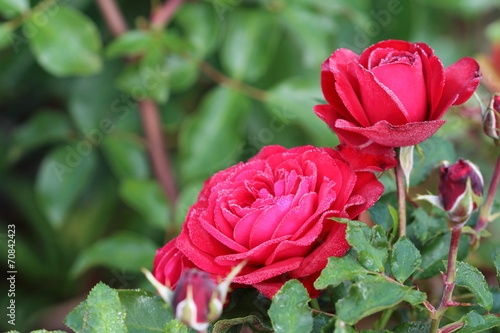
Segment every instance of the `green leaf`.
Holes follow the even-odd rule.
[[[41,146],[59,141],[63,141],[71,134],[71,128],[67,117],[65,114],[47,110],[43,110],[38,112],[25,123],[14,133],[13,140],[13,145],[9,156],[14,162],[23,155],[32,150]]]
[[[319,68],[320,65],[331,52],[329,48],[329,41],[335,28],[334,22],[324,15],[318,15],[315,11],[311,10],[306,6],[301,5],[294,2],[289,2],[285,7],[282,13],[283,21],[285,27],[289,32],[289,37],[293,39],[297,49],[301,52],[303,66],[311,68]]]
[[[23,13],[29,9],[30,5],[28,0],[0,0],[0,11],[4,16],[8,18],[12,18],[17,16]],[[35,15],[44,15],[44,13],[35,13]]]
[[[176,319],[173,319],[165,325],[163,332],[168,333],[190,333],[195,332],[194,330],[189,328],[184,324],[180,321]]]
[[[106,50],[106,54],[108,57],[129,56],[137,56],[142,54],[148,47],[151,42],[151,36],[146,31],[140,30],[131,30],[121,35],[115,39],[107,46]]]
[[[76,332],[82,332],[82,330],[84,323],[85,308],[86,304],[86,300],[85,300],[80,303],[68,314],[64,320],[64,324],[71,329]]]
[[[11,45],[13,38],[14,38],[13,31],[10,25],[6,24],[0,24],[0,50],[2,50],[6,48]]]
[[[467,289],[473,293],[476,296],[477,302],[479,305],[487,310],[490,310],[493,304],[493,297],[491,293],[488,288],[488,285],[482,273],[476,268],[464,262],[458,261],[456,271],[456,285]]]
[[[77,144],[62,146],[55,149],[44,158],[38,172],[35,188],[38,203],[53,226],[58,227],[62,226],[68,213],[72,208],[78,198],[89,182],[97,166],[97,159],[94,151],[91,145],[82,141]]]
[[[191,117],[181,132],[180,143],[181,167],[183,179],[193,181],[207,178],[218,171],[236,163],[240,158],[239,154],[243,143],[242,130],[243,120],[249,108],[248,99],[241,94],[219,87],[208,93],[202,102],[196,114]]]
[[[125,309],[120,302],[119,296],[117,291],[100,282],[90,292],[87,299],[74,309],[65,319],[65,324],[77,332],[112,332],[114,333],[127,332],[127,328],[125,324],[126,314]]]
[[[130,207],[139,213],[146,222],[163,230],[168,223],[169,215],[169,207],[164,194],[159,184],[155,181],[147,179],[142,180],[138,179],[127,179],[122,182],[120,188],[120,196]]]
[[[102,66],[100,54],[101,44],[100,36],[98,30],[93,21],[80,12],[67,6],[59,5],[57,8],[51,11],[52,16],[46,20],[46,24],[39,24],[36,15],[31,16],[24,24],[24,30],[32,32],[33,36],[29,39],[31,48],[39,64],[52,75],[60,77],[64,77],[78,75],[89,75],[98,72]]]
[[[443,266],[442,261],[446,259],[448,255],[451,236],[450,232],[446,233],[435,238],[424,246],[421,251],[422,262],[420,265],[420,269],[414,273],[413,277],[417,279],[424,279],[429,278],[437,274],[443,270]],[[469,250],[469,237],[466,235],[461,235],[458,252],[458,260],[465,258]]]
[[[103,141],[102,146],[104,155],[116,177],[120,179],[143,179],[149,177],[149,163],[147,159],[147,154],[144,146],[140,140],[140,138],[129,135],[125,133],[117,133],[106,136]]]
[[[408,228],[408,232],[413,234],[424,244],[425,244],[434,238],[446,232],[447,230],[446,222],[445,218],[442,218],[429,215],[423,208],[419,207],[412,212],[413,221]]]
[[[194,3],[186,2],[178,10],[175,20],[177,21],[184,32],[183,38],[189,43],[196,58],[203,59],[215,49],[220,33],[219,31],[221,26],[219,19],[214,14],[214,10],[210,4],[203,2]]]
[[[362,222],[356,221],[349,221],[348,224],[346,237],[349,243],[358,253],[358,259],[361,264],[369,270],[380,272],[384,272],[386,263],[388,258],[388,241],[383,227],[379,225],[370,228]]]
[[[126,311],[126,325],[129,333],[134,333],[161,332],[167,323],[169,323],[173,318],[173,314],[161,297],[143,289],[137,289],[133,290],[118,290],[120,301]]]
[[[57,330],[51,331],[49,331],[45,329],[40,329],[42,330],[36,330],[29,332],[32,333],[66,333],[66,331]],[[10,330],[9,332],[11,332]]]
[[[212,333],[222,333],[245,323],[251,324],[255,324],[271,331],[272,329],[272,324],[268,315],[268,311],[272,301],[270,300],[255,289],[251,288],[239,288],[230,294],[230,299],[227,306],[222,314],[220,319],[214,324]]]
[[[313,114],[312,110],[314,105],[318,104],[317,99],[320,95],[321,88],[318,81],[317,83],[308,79],[300,78],[294,78],[281,82],[276,86],[267,91],[265,98],[266,109],[275,117],[285,125],[296,124],[303,128],[312,139],[315,146],[335,146],[338,139],[324,122]]]
[[[470,311],[467,315],[463,317],[464,325],[458,332],[461,333],[471,333],[480,332],[492,328],[496,327],[500,327],[500,317],[493,315],[481,315],[474,311]]]
[[[233,78],[250,82],[254,82],[266,73],[273,59],[274,52],[278,45],[278,39],[280,30],[278,26],[278,16],[266,11],[247,9],[235,11],[229,18],[227,25],[227,31],[221,51],[221,63],[228,74]]]
[[[354,325],[360,320],[365,317],[380,311],[393,307],[402,301],[406,295],[408,290],[404,286],[388,281],[383,276],[368,276],[363,278],[358,282],[353,284],[348,295],[344,298],[338,301],[335,305],[337,315],[339,319],[350,325]]]
[[[89,268],[99,264],[107,267],[130,271],[139,271],[141,267],[151,265],[157,248],[156,244],[148,238],[142,235],[126,231],[121,231],[106,239],[97,242],[83,251],[72,266],[71,273],[72,276],[77,276]]]
[[[416,333],[429,332],[430,328],[430,324],[422,322],[407,322],[401,324],[397,326],[393,329],[393,333]]]
[[[403,236],[394,244],[391,257],[391,272],[399,282],[403,283],[419,266],[421,262],[421,258],[420,253],[411,241],[405,236]]]
[[[306,333],[311,332],[313,324],[313,320],[311,311],[308,305],[309,295],[304,286],[298,280],[291,280],[286,283],[283,286],[273,298],[269,313],[275,332],[280,333]]]
[[[358,333],[358,332],[354,327],[346,325],[346,323],[340,320],[336,320],[336,327],[333,333]]]
[[[413,305],[421,304],[423,302],[427,299],[427,294],[423,292],[409,288],[408,289],[407,293],[405,296],[403,300]]]
[[[328,258],[328,265],[322,270],[321,274],[314,283],[314,287],[317,289],[324,289],[329,285],[336,286],[347,280],[352,280],[361,275],[367,274],[367,270],[358,261],[353,250],[350,250],[344,257],[332,257]]]

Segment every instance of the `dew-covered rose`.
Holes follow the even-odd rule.
[[[323,93],[328,104],[315,106],[314,110],[317,115],[328,124],[344,143],[363,148],[398,147],[415,145],[429,138],[446,122],[440,119],[450,106],[461,104],[469,99],[479,84],[480,78],[478,62],[471,58],[463,58],[445,69],[439,59],[428,45],[421,43],[414,44],[406,41],[390,40],[380,42],[368,48],[359,55],[347,49],[338,49],[322,64],[321,81]]]
[[[244,260],[248,261],[243,269],[233,281],[237,284],[253,286],[268,297],[272,297],[288,279],[297,278],[307,287],[312,296],[317,295],[312,285],[315,279],[326,265],[328,256],[343,256],[349,248],[345,235],[346,225],[330,219],[336,217],[354,219],[376,202],[383,192],[383,186],[371,172],[355,171],[343,160],[338,152],[330,148],[300,147],[289,149],[279,146],[267,146],[248,162],[239,164],[219,172],[206,181],[197,201],[189,210],[181,234],[157,252],[153,273],[160,282],[174,286],[181,270],[187,267],[195,267],[210,273],[214,277],[227,275],[232,268]]]

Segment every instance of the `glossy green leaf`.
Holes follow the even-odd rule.
[[[228,19],[226,34],[221,50],[220,60],[226,72],[233,78],[250,82],[255,81],[265,74],[269,68],[273,59],[272,57],[278,45],[278,39],[280,30],[278,24],[278,16],[274,13],[250,9],[244,9],[242,10],[235,10]]]
[[[166,66],[168,70],[169,76],[169,80],[170,88],[174,91],[183,91],[187,89],[193,85],[196,81],[198,77],[199,71],[197,63],[189,61],[182,57],[176,54],[169,54],[166,59],[167,63]]]
[[[350,325],[356,324],[360,319],[380,311],[393,307],[403,300],[407,293],[407,289],[403,286],[387,280],[381,276],[368,276],[353,284],[347,296],[339,301],[335,304],[336,312],[339,319]]]
[[[100,265],[121,270],[132,271],[139,271],[141,267],[150,266],[153,261],[157,246],[152,240],[142,235],[135,233],[126,231],[122,231],[115,234],[108,238],[99,241],[84,250],[77,259],[71,270],[71,274],[76,277],[89,268],[96,265]]]
[[[49,154],[43,160],[38,173],[35,188],[38,203],[48,219],[54,227],[61,227],[64,222],[67,215],[84,189],[88,184],[97,166],[97,158],[94,150],[92,146],[82,141],[76,144],[70,144],[56,148]]]
[[[403,300],[411,304],[412,305],[417,305],[423,303],[427,298],[427,294],[424,292],[419,291],[408,287],[407,292]]]
[[[328,55],[332,52],[329,41],[335,28],[333,21],[328,19],[324,16],[320,16],[312,10],[305,6],[300,5],[294,2],[290,2],[283,11],[283,20],[286,30],[290,32],[290,36],[297,46],[301,53],[302,61],[303,66],[310,68],[318,68]]]
[[[312,331],[313,321],[311,310],[308,305],[309,295],[304,286],[298,280],[291,280],[286,283],[283,286],[273,298],[269,313],[275,333],[307,333]]]
[[[220,34],[221,22],[218,16],[214,14],[214,9],[211,4],[204,2],[192,3],[186,2],[179,9],[175,19],[181,27],[185,34],[184,37],[191,47],[195,58],[199,59],[203,59],[215,49]]]
[[[14,38],[12,28],[7,24],[0,24],[0,50],[4,49],[11,45],[13,38]]]
[[[12,18],[19,15],[23,13],[29,9],[30,5],[28,0],[0,0],[0,11],[5,17]],[[39,13],[38,15],[44,15],[40,13]]]
[[[117,81],[117,86],[127,94],[138,100],[150,98],[160,103],[165,103],[168,99],[170,93],[169,80],[170,75],[166,66],[166,56],[158,46],[148,48],[148,52],[144,56],[139,63],[133,63],[127,66],[125,70],[120,75]]]
[[[42,330],[36,330],[29,332],[32,333],[66,333],[66,331],[57,330],[49,331],[45,329],[40,329]],[[16,333],[14,332],[8,331],[10,332],[8,333]]]
[[[169,207],[165,195],[157,181],[147,179],[143,180],[135,179],[127,179],[122,182],[120,188],[120,196],[129,206],[140,214],[143,220],[163,230],[169,222]]]
[[[71,127],[67,117],[65,114],[46,110],[42,110],[29,119],[27,122],[14,133],[12,147],[9,156],[9,158],[15,161],[28,152],[43,145],[66,140],[69,136],[71,132]]]
[[[314,283],[314,287],[317,289],[324,289],[329,285],[336,286],[347,280],[353,280],[359,276],[368,273],[367,269],[360,264],[357,259],[354,251],[350,250],[347,254],[342,257],[332,257],[328,258],[328,265],[322,270],[321,274]]]
[[[119,296],[117,291],[100,282],[90,292],[86,300],[78,305],[65,319],[65,324],[76,332],[112,332],[114,333],[127,332],[127,328],[125,323],[126,317],[126,312],[120,301]]]
[[[117,290],[120,301],[126,312],[126,320],[125,322],[129,333],[140,333],[157,332],[162,331],[166,324],[173,319],[173,314],[161,297],[149,291],[142,289],[137,289],[133,290]]]
[[[421,262],[421,258],[420,253],[411,241],[405,236],[403,236],[394,244],[392,252],[390,261],[391,265],[391,272],[399,282],[403,283],[419,266]]]
[[[134,56],[141,55],[148,47],[151,42],[151,37],[146,31],[140,30],[132,30],[123,34],[114,40],[107,46],[106,50],[106,54],[108,57],[129,56]]]
[[[45,18],[44,24],[40,23],[36,15],[31,16],[24,24],[24,30],[29,31],[31,35],[29,40],[31,48],[39,64],[47,71],[53,75],[60,77],[64,77],[78,75],[89,75],[98,72],[102,66],[102,62],[100,54],[101,44],[100,36],[98,30],[93,21],[80,12],[67,6],[59,5],[56,10],[48,11],[51,16]]]
[[[480,332],[496,327],[500,327],[500,317],[493,315],[481,315],[475,311],[471,311],[463,318],[464,326],[456,332],[463,333],[473,333]]]
[[[272,331],[272,324],[267,313],[272,301],[263,295],[255,289],[251,288],[239,288],[230,293],[230,298],[228,302],[231,306],[226,307],[220,318],[213,325],[212,333],[221,333],[230,332],[239,325],[246,323],[252,325],[257,325],[269,330]]]
[[[180,139],[181,175],[185,180],[204,180],[217,171],[237,163],[239,159],[243,142],[242,127],[246,114],[249,109],[248,99],[241,94],[219,87],[207,94],[197,112],[190,119],[182,130]]]
[[[430,324],[422,322],[407,322],[401,324],[397,326],[393,329],[393,333],[417,333],[428,332],[430,329]]]
[[[347,229],[347,234],[346,238],[351,246],[357,251],[359,261],[366,269],[378,272],[384,272],[386,263],[388,258],[388,241],[384,229],[379,225],[369,228],[365,223],[357,221],[349,221]]]
[[[408,232],[413,234],[424,244],[425,244],[434,238],[446,232],[447,231],[446,218],[442,217],[439,215],[429,215],[423,208],[419,207],[413,211],[412,215],[413,221],[408,228]]]
[[[422,261],[420,265],[420,269],[414,273],[413,278],[420,279],[429,278],[440,273],[438,272],[443,271],[443,266],[442,261],[446,259],[448,255],[451,236],[451,233],[447,232],[447,233],[439,236],[435,238],[423,247],[421,254]],[[459,260],[466,257],[470,247],[469,244],[469,237],[465,235],[461,235],[459,244],[458,257]]]
[[[143,179],[149,177],[149,163],[147,153],[144,146],[139,137],[132,136],[125,133],[114,133],[105,137],[102,144],[102,151],[112,170],[116,177],[120,179]]]
[[[266,109],[284,125],[296,124],[303,128],[312,139],[315,146],[336,146],[338,138],[320,118],[314,115],[313,106],[319,103],[317,99],[321,97],[319,80],[315,81],[302,78],[294,78],[282,82],[268,91],[265,97]]]
[[[197,332],[194,330],[189,328],[184,324],[180,321],[176,319],[174,319],[170,321],[165,325],[163,332],[168,333],[192,333]]]
[[[456,285],[467,289],[473,293],[476,297],[477,302],[479,305],[487,310],[490,310],[493,304],[493,297],[491,293],[488,288],[488,285],[482,273],[478,269],[471,265],[461,261],[457,261],[456,272]]]

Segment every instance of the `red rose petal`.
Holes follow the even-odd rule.
[[[363,128],[354,126],[350,123],[339,118],[336,122],[335,127],[343,130],[347,132],[351,132],[362,135],[378,144],[389,147],[398,147],[414,145],[424,141],[433,135],[445,122],[445,120],[436,120],[423,122],[411,123],[395,126],[390,124],[386,121],[381,121],[370,127]]]
[[[438,105],[431,116],[433,119],[437,119],[441,117],[451,105],[458,105],[467,101],[472,95],[479,85],[481,76],[480,75],[478,62],[473,59],[467,57],[459,60],[445,69],[445,84],[442,97]]]
[[[360,92],[360,98],[371,126],[382,119],[390,119],[390,122],[395,125],[403,124],[408,122],[408,114],[403,105],[395,94],[390,90],[379,82],[372,72],[365,69],[358,64],[353,64],[351,70],[355,71],[358,80],[363,88]]]

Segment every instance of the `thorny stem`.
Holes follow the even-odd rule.
[[[456,305],[452,300],[452,294],[455,286],[456,278],[456,266],[458,249],[462,228],[465,223],[459,224],[452,224],[452,232],[449,251],[447,271],[445,276],[443,295],[440,304],[435,313],[432,317],[432,321],[430,333],[434,333],[438,332],[440,320],[441,320],[448,307],[451,306]]]
[[[155,10],[151,18],[151,23],[153,27],[160,30],[164,28],[170,20],[180,5],[182,4],[183,0],[167,0],[156,10]]]
[[[480,208],[479,217],[478,221],[475,227],[475,231],[478,233],[486,228],[491,218],[491,212],[497,188],[500,182],[500,154],[497,160],[492,178],[490,184],[487,196],[484,205]],[[471,239],[471,245],[475,246],[478,240],[477,235],[473,235]]]
[[[177,199],[177,192],[168,154],[164,141],[158,108],[155,102],[150,99],[145,99],[138,102],[149,152],[155,174],[162,188],[172,207],[174,207]],[[108,27],[115,37],[119,36],[128,30],[127,25],[118,6],[114,0],[96,0]],[[169,18],[164,15],[160,21],[161,22]]]
[[[395,168],[395,173],[397,189],[398,204],[399,222],[399,236],[401,237],[406,235],[406,194],[404,174],[403,170],[399,161]]]

